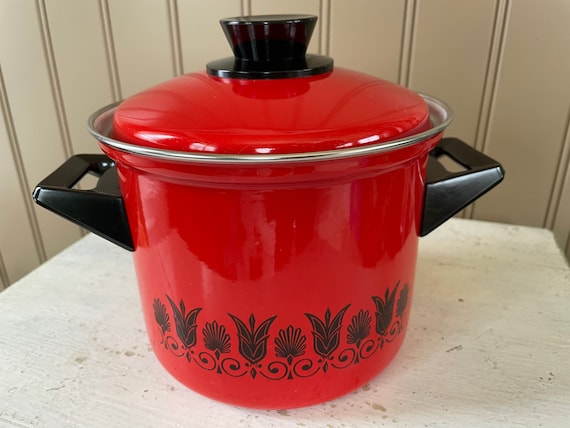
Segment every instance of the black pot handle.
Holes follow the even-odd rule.
[[[91,154],[74,155],[36,186],[32,195],[35,202],[41,206],[50,210],[100,236],[130,251],[134,251],[134,247],[124,204],[119,188],[117,173],[114,162],[105,155]],[[72,189],[74,185],[88,173],[93,173],[99,177],[96,187],[91,190]]]
[[[423,214],[420,236],[426,235],[501,182],[504,177],[504,170],[500,164],[457,138],[443,138],[431,152],[428,158],[428,163]],[[465,171],[451,172],[445,169],[438,159],[441,155],[447,155],[466,169]]]

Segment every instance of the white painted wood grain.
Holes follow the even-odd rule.
[[[478,427],[544,426],[566,428],[570,423],[570,371],[568,364],[570,317],[570,271],[549,230],[454,219],[422,239],[410,323],[405,343],[393,363],[368,385],[338,400],[304,409],[273,411],[249,410],[221,404],[195,394],[172,379],[153,356],[145,332],[130,254],[91,234],[0,295],[0,422],[10,426],[77,427],[312,427],[433,426]]]

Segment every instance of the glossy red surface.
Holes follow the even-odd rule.
[[[147,329],[155,353],[168,371],[185,385],[212,398],[247,407],[287,408],[311,405],[340,396],[369,381],[391,361],[401,345],[407,324],[414,277],[427,155],[440,136],[414,145],[375,155],[332,160],[293,163],[205,164],[159,160],[101,147],[116,162],[135,249],[134,256]],[[378,144],[429,129],[428,109],[422,98],[404,88],[365,74],[337,68],[331,72],[309,77],[261,80],[217,78],[201,72],[183,75],[125,100],[114,113],[112,138],[133,144],[176,151],[233,154],[275,154],[310,152]]]
[[[336,67],[332,72],[316,76],[290,79],[251,80],[247,79],[223,79],[210,76],[204,72],[187,74],[161,84],[129,98],[118,107],[114,117],[114,135],[117,140],[145,146],[189,152],[259,154],[308,152],[352,147],[375,144],[422,131],[429,127],[428,108],[420,96],[402,87],[369,75]]]
[[[439,145],[436,157],[446,154],[477,174],[469,184],[465,175],[447,175],[440,165],[431,172],[426,194],[425,180],[428,154],[437,144],[450,119],[450,110],[438,100],[430,100],[433,129],[425,100],[409,90],[365,74],[332,67],[332,59],[315,55],[303,56],[316,16],[238,17],[237,28],[225,30],[239,60],[228,58],[207,63],[207,70],[220,78],[204,73],[186,74],[129,98],[116,109],[111,105],[93,115],[88,126],[116,167],[104,156],[74,156],[46,179],[34,190],[35,201],[129,250],[133,250],[145,322],[154,352],[167,370],[184,385],[207,396],[241,406],[279,409],[306,406],[339,397],[368,382],[390,363],[401,346],[408,323],[420,229],[425,234],[503,178],[501,166],[455,138]],[[89,171],[101,175],[96,189],[80,191],[70,188]],[[381,146],[385,142],[429,130],[400,145]],[[251,156],[191,156],[171,151],[247,155]],[[450,201],[447,189],[468,194]],[[373,145],[373,150],[335,150]],[[258,156],[299,152],[302,156]],[[314,151],[333,151],[317,158]],[[122,195],[116,194],[117,175]]]
[[[183,384],[209,397],[241,406],[281,409],[311,405],[343,395],[371,380],[394,358],[405,336],[414,281],[419,224],[422,213],[425,171],[428,153],[440,136],[396,151],[372,156],[309,163],[230,166],[168,162],[129,154],[102,145],[102,149],[117,161],[120,182],[136,250],[134,256],[147,330],[155,353],[166,369]]]

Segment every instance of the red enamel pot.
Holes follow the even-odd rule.
[[[304,406],[338,397],[370,381],[395,357],[405,335],[413,291],[418,240],[501,181],[504,172],[498,163],[457,139],[441,138],[452,117],[445,103],[371,76],[333,66],[332,58],[304,53],[317,17],[308,16],[264,16],[221,20],[236,57],[209,62],[206,71],[182,75],[99,111],[90,118],[90,128],[105,154],[74,156],[37,186],[33,196],[37,203],[133,252],[146,326],[156,357],[175,378],[197,392],[222,401],[250,407],[285,408]],[[77,190],[72,187],[87,172],[101,176],[94,190]],[[464,167],[460,172],[448,172],[437,159],[446,154]]]

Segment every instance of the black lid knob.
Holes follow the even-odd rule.
[[[258,79],[293,77],[298,77],[319,74],[332,70],[333,62],[331,58],[315,55],[307,55],[306,51],[317,21],[317,17],[312,15],[259,15],[228,18],[220,20],[224,33],[232,48],[235,58],[228,58],[207,63],[207,69],[210,74],[220,77],[232,77]]]
[[[259,16],[250,16],[222,19],[220,22],[227,39],[232,47],[235,57],[241,60],[250,61],[277,61],[303,59],[318,18],[312,15],[261,15]]]

